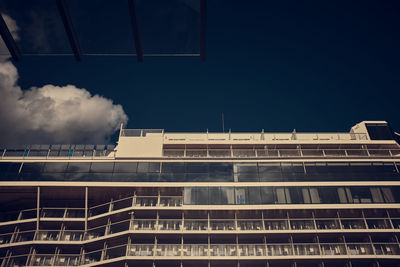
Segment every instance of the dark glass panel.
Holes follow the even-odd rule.
[[[209,187],[209,201],[208,201],[210,205],[221,204],[221,199],[220,188],[218,187]]]
[[[139,173],[147,173],[149,169],[149,163],[147,162],[138,162],[138,166],[137,171]]]
[[[89,172],[72,172],[68,173],[69,172],[65,173],[65,180],[68,181],[91,181],[90,177],[89,176]]]
[[[162,164],[162,172],[165,173],[185,173],[185,164],[182,162],[167,162]]]
[[[350,188],[351,194],[352,199],[353,197],[353,202],[356,203],[371,203],[372,201],[372,197],[371,192],[369,187],[352,187]]]
[[[232,187],[220,187],[221,201],[221,203],[222,205],[235,204],[234,188]]]
[[[235,204],[237,205],[241,205],[248,204],[247,195],[247,188],[245,187],[235,187]]]
[[[287,187],[288,190],[290,195],[291,203],[296,204],[303,204],[304,202],[301,189],[303,188],[299,187]]]
[[[319,195],[322,203],[325,204],[332,204],[339,203],[339,199],[338,192],[336,187],[319,187],[318,190]]]
[[[301,172],[284,172],[286,173],[282,173],[283,182],[284,181],[302,181],[306,180],[307,176],[303,173]]]
[[[113,177],[112,173],[108,172],[104,172],[100,173],[91,173],[87,176],[89,177],[88,179],[92,181],[113,181]]]
[[[261,198],[260,191],[260,187],[248,187],[247,190],[247,197],[248,203],[245,204],[261,204]]]
[[[114,164],[113,162],[92,162],[90,169],[91,172],[96,173],[109,173],[113,172]]]
[[[132,177],[136,177],[137,174],[135,173],[116,173],[114,172],[112,177],[113,181],[118,182],[130,182],[132,181]]]
[[[234,166],[234,171],[238,173],[256,173],[258,172],[257,163],[235,163]]]
[[[385,124],[366,124],[366,126],[369,136],[371,140],[393,140],[393,132],[389,125]]]
[[[303,163],[290,163],[282,162],[281,164],[282,172],[297,173],[304,173]]]
[[[75,172],[80,173],[85,172],[89,172],[91,162],[69,162],[67,169],[67,172]]]
[[[262,187],[260,188],[261,198],[261,203],[264,204],[275,204],[276,200],[276,198],[274,192],[273,187]]]
[[[25,162],[22,167],[21,172],[22,173],[40,173],[43,167],[44,163],[27,163]]]
[[[208,191],[208,187],[198,187],[196,188],[192,188],[192,201],[194,198],[194,204],[203,205],[207,205],[208,203],[209,195]]]
[[[185,182],[208,182],[210,181],[209,174],[207,173],[186,173],[185,176]]]
[[[160,173],[160,163],[158,162],[149,162],[148,165],[148,172],[151,173]]]
[[[257,173],[239,173],[235,174],[237,177],[237,181],[240,182],[258,182],[259,180]]]
[[[261,182],[268,182],[283,181],[282,175],[281,172],[266,172],[262,173],[259,173],[259,178]]]
[[[45,181],[59,181],[68,180],[66,179],[65,178],[65,174],[64,172],[60,172],[54,173],[48,172],[46,173],[42,173],[41,179]]]
[[[233,173],[233,164],[231,163],[209,163],[209,170],[210,174],[227,173]]]
[[[46,162],[44,168],[44,172],[65,172],[67,168],[68,164],[68,162]]]
[[[281,170],[281,167],[279,162],[275,162],[277,163],[258,163],[258,169],[260,174],[262,173],[279,172],[280,174]]]
[[[184,182],[186,178],[185,174],[183,173],[162,173],[161,176],[160,181],[167,182]]]
[[[189,162],[191,163],[186,163],[186,173],[208,173],[209,171],[209,163],[197,162]]]
[[[114,168],[114,173],[136,173],[137,171],[137,167],[138,163],[136,162],[116,162]]]

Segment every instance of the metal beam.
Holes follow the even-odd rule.
[[[206,10],[207,6],[206,4],[206,0],[200,0],[200,58],[202,62],[204,62],[206,58]]]
[[[0,15],[0,34],[9,52],[14,60],[17,61],[20,59],[21,55],[17,45],[6,24],[1,14]]]
[[[77,61],[81,61],[82,57],[82,54],[77,36],[73,26],[72,21],[65,3],[64,0],[57,0],[57,4],[63,24],[69,40],[72,49],[74,54]]]
[[[135,45],[136,53],[138,62],[142,62],[143,60],[143,53],[142,48],[139,31],[138,26],[136,13],[135,0],[128,0],[129,10],[131,19],[131,23],[133,34]]]

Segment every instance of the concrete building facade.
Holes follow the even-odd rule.
[[[67,145],[38,145],[2,150],[0,164],[0,266],[208,266],[318,266],[322,267],[335,266],[400,266],[400,148],[397,136],[385,121],[365,121],[356,125],[347,133],[210,133],[167,133],[162,130],[139,130],[121,129],[117,146]]]

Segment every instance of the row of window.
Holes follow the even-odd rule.
[[[318,181],[391,180],[399,180],[400,177],[396,163],[380,162],[333,162],[303,163],[299,162],[265,163],[234,163],[222,162],[218,163],[192,162],[183,163],[159,162],[55,162],[23,163],[21,168],[21,163],[0,162],[0,179],[5,180],[19,179],[24,180],[77,180],[90,181],[94,180],[109,181],[137,181],[144,182],[148,181],[195,182],[259,182],[282,181]]]
[[[271,204],[323,204],[356,203],[400,203],[400,187],[369,187],[365,186],[343,187],[332,187],[327,187],[185,187],[184,194],[184,204],[189,205],[238,205]]]

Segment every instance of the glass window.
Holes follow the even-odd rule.
[[[44,172],[65,172],[67,168],[68,162],[47,162],[44,167]]]
[[[148,165],[148,172],[153,173],[160,173],[160,163],[158,162],[149,162]]]
[[[89,172],[90,164],[90,162],[69,162],[67,170],[67,172]]]
[[[318,190],[317,188],[309,188],[310,197],[311,199],[311,203],[321,203],[321,201]]]
[[[389,187],[381,187],[381,188],[385,202],[388,203],[392,203],[396,202],[391,188]]]
[[[370,190],[372,197],[373,202],[376,203],[383,203],[384,201],[383,196],[379,187],[371,187]]]
[[[113,162],[92,162],[91,166],[90,171],[94,173],[109,173],[113,172],[114,164]]]
[[[212,205],[219,204],[220,204],[221,200],[220,192],[220,188],[218,187],[209,187],[208,194],[209,192],[209,199],[208,203]]]
[[[275,201],[275,196],[274,192],[273,187],[262,187],[260,188],[261,198],[261,203],[264,204],[275,204],[276,200]]]
[[[235,173],[235,181],[240,182],[257,182],[259,181],[257,173]]]
[[[355,203],[371,203],[372,201],[372,197],[371,192],[369,187],[351,187],[350,189],[354,204]]]
[[[165,173],[185,173],[185,164],[182,162],[166,162],[162,164],[162,172]]]
[[[267,173],[276,172],[280,173],[281,171],[280,163],[279,162],[273,163],[258,163],[259,174],[260,173]]]
[[[198,162],[189,162],[191,163],[186,163],[186,172],[189,173],[208,173],[209,171],[209,165],[208,163]]]
[[[235,164],[234,165],[234,172],[237,173],[256,173],[258,172],[257,163],[237,163]]]
[[[277,203],[280,204],[284,204],[286,203],[285,188],[283,187],[277,187],[275,188]],[[290,202],[291,201],[287,202],[290,203]]]
[[[184,192],[184,202],[185,204],[198,205],[207,205],[208,203],[208,187],[185,187]]]
[[[325,204],[330,204],[339,203],[339,201],[338,188],[332,187],[320,187],[316,190],[318,190],[318,194],[320,197],[321,202]],[[346,203],[347,201],[347,200],[343,202],[341,203]],[[345,196],[344,197],[345,199]]]
[[[114,172],[117,173],[136,173],[137,171],[137,167],[138,163],[136,162],[116,162],[114,168]]]
[[[149,163],[147,162],[138,162],[138,166],[137,171],[139,173],[147,173],[149,169]]]
[[[235,190],[235,202],[237,205],[241,205],[248,204],[248,200],[246,198],[246,188],[244,187],[236,187]]]
[[[232,187],[220,187],[221,197],[221,204],[235,204],[234,188]]]
[[[268,182],[283,181],[282,175],[281,172],[262,172],[264,173],[259,173],[259,178],[261,182]]]
[[[291,202],[289,200],[288,203],[298,204],[300,204],[304,203],[302,195],[301,188],[297,187],[287,187],[288,192],[289,191]]]
[[[261,200],[260,189],[259,187],[248,187],[247,194],[248,205],[249,204],[261,204]]]

